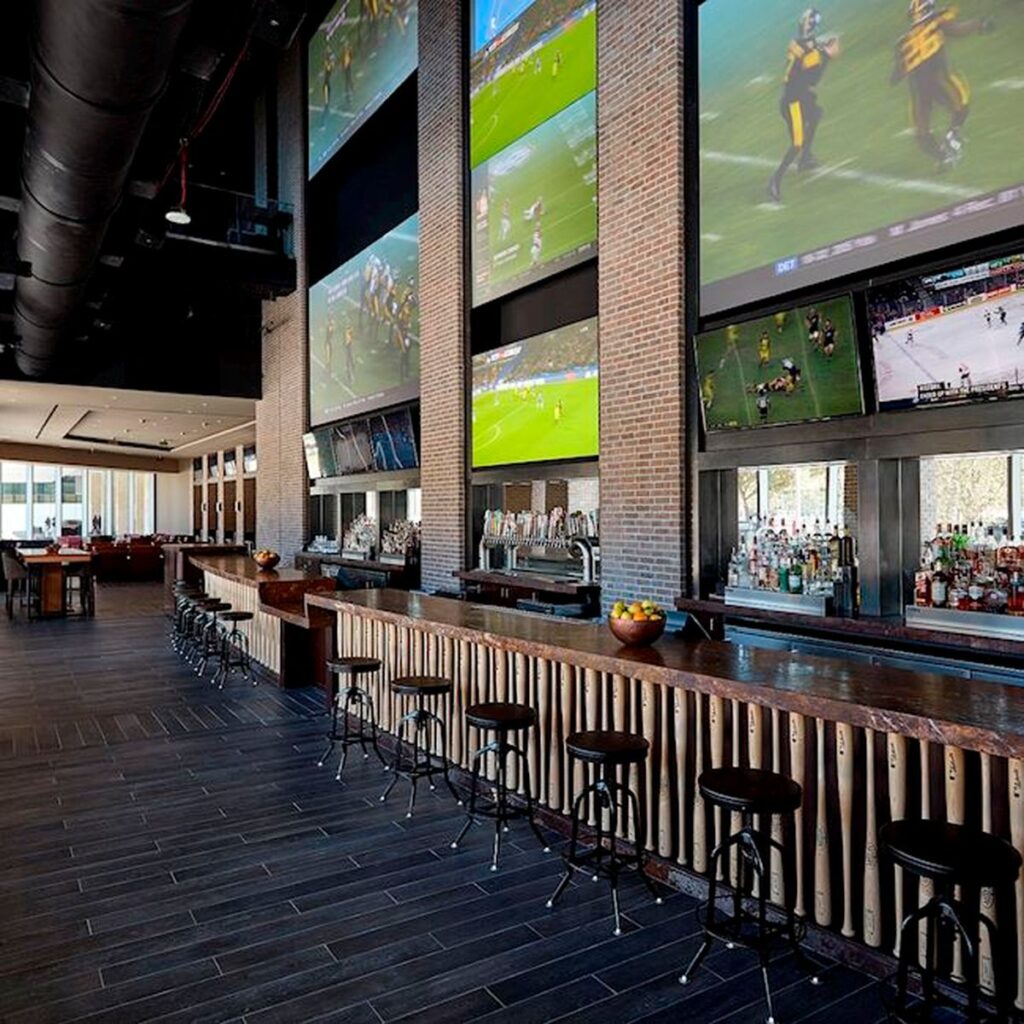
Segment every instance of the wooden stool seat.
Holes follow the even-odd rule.
[[[897,864],[916,876],[962,884],[993,888],[1010,884],[1017,879],[1022,863],[1021,855],[1005,840],[979,830],[939,820],[895,820],[881,828],[879,835],[881,846]]]
[[[629,733],[611,730],[599,730],[574,733],[568,736],[565,742],[567,752],[572,756],[591,763],[609,765],[637,764],[645,760],[649,751],[649,743],[644,737]]]
[[[382,664],[379,659],[367,657],[356,657],[341,657],[327,660],[326,664],[329,672],[340,675],[344,674],[353,675],[376,672],[381,669]]]
[[[451,680],[441,677],[429,676],[407,676],[393,679],[390,684],[392,690],[397,694],[413,696],[428,696],[450,694],[453,690],[453,684]]]
[[[698,781],[700,791],[705,800],[720,807],[742,813],[779,815],[793,812],[800,807],[802,796],[801,787],[792,780],[782,775],[767,770],[736,767],[723,767],[702,772]]]
[[[537,719],[536,711],[532,707],[508,702],[491,702],[472,705],[465,709],[465,718],[468,723],[476,728],[504,732],[523,730],[532,727]]]

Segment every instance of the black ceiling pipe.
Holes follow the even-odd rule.
[[[16,359],[23,374],[43,377],[58,358],[60,343],[69,336],[111,219],[123,195],[127,176],[150,114],[166,85],[178,40],[188,17],[190,0],[37,0],[30,97],[22,167],[22,197],[18,226],[18,256],[32,264],[32,277],[18,279],[15,289],[15,328],[20,340]]]

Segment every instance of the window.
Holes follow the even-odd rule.
[[[62,536],[82,536],[84,527],[84,470],[61,468],[61,508],[60,517],[61,527],[60,531]]]
[[[222,453],[223,469],[225,479],[231,479],[237,477],[237,457],[235,449],[226,450]]]
[[[248,446],[243,449],[243,472],[246,474],[253,474],[257,472],[257,454],[255,446]]]
[[[0,464],[0,534],[5,538],[22,540],[29,538],[28,514],[28,491],[29,465],[24,463],[4,462]]]
[[[57,484],[58,470],[56,466],[32,465],[32,500],[31,517],[33,538],[46,538],[58,536],[57,499]]]
[[[969,527],[975,524],[992,528],[998,533],[1012,525],[1011,513],[1011,470],[1015,457],[1008,453],[986,453],[962,456],[942,456],[920,459],[920,526],[922,539],[934,537],[937,525]]]
[[[815,523],[849,528],[855,532],[857,508],[857,490],[856,467],[845,463],[813,463],[737,469],[738,517],[741,533],[767,521],[813,528]]]
[[[146,535],[154,532],[154,474],[138,472],[132,475],[132,508],[131,519],[132,525],[131,532],[135,534]]]

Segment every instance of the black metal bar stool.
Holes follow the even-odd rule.
[[[189,660],[193,640],[194,622],[197,615],[199,602],[206,599],[210,596],[201,589],[197,591],[186,593],[183,599],[176,645],[175,649],[184,659]]]
[[[617,731],[591,731],[571,734],[565,741],[568,755],[593,765],[600,774],[575,796],[572,809],[570,845],[563,855],[565,870],[546,906],[553,907],[569,884],[575,870],[590,875],[595,882],[602,876],[609,879],[614,917],[614,934],[621,935],[621,919],[618,892],[618,879],[623,870],[633,866],[657,904],[664,902],[645,872],[646,818],[637,795],[627,784],[619,782],[616,772],[619,767],[643,763],[649,754],[649,742],[641,736]],[[592,797],[595,802],[597,829],[594,846],[580,850],[579,833],[587,803]],[[619,820],[619,808],[628,806],[635,826],[635,843],[633,852],[619,850],[621,841],[616,836]],[[608,816],[608,828],[604,827],[605,811]]]
[[[219,639],[219,656],[218,665],[212,680],[221,690],[231,670],[237,668],[252,685],[258,685],[258,681],[252,671],[249,649],[249,639],[247,634],[238,628],[240,623],[252,621],[255,616],[253,612],[240,610],[225,610],[219,613],[219,619],[222,626]],[[226,627],[230,623],[231,629]]]
[[[742,947],[758,952],[767,1009],[767,1024],[775,1022],[768,968],[774,952],[781,948],[794,952],[800,964],[811,976],[811,984],[820,984],[819,968],[806,957],[799,944],[805,929],[797,923],[790,899],[780,920],[776,914],[769,918],[767,905],[770,888],[770,861],[772,850],[778,851],[784,871],[792,878],[791,864],[794,854],[765,831],[754,828],[755,815],[767,820],[776,815],[790,815],[801,805],[802,789],[797,783],[780,774],[760,769],[725,767],[703,772],[698,779],[698,786],[706,804],[740,814],[742,828],[724,839],[713,851],[708,869],[709,889],[707,902],[704,906],[703,941],[679,981],[687,985],[715,939],[721,941],[729,948]],[[732,914],[717,918],[718,880],[722,860],[730,850],[737,859],[734,867],[737,884],[724,896],[732,902]],[[751,900],[756,905],[753,913],[747,908]],[[752,890],[755,878],[758,883],[756,896]]]
[[[195,674],[201,677],[205,675],[210,658],[218,656],[220,647],[220,629],[219,616],[232,610],[231,604],[214,598],[199,603],[201,613],[198,622],[197,646],[194,652]]]
[[[373,699],[368,690],[358,684],[360,677],[381,671],[382,664],[380,659],[350,656],[327,660],[326,664],[329,672],[338,679],[333,699],[331,723],[327,738],[327,747],[318,762],[318,767],[322,767],[340,742],[342,748],[336,776],[336,781],[341,781],[349,747],[358,743],[363,751],[364,760],[370,758],[366,743],[367,738],[381,763],[387,767],[387,763],[379,750],[377,717]],[[350,716],[358,717],[358,729],[351,730]],[[342,720],[342,731],[338,732],[339,714]],[[370,726],[371,734],[367,736],[366,725]]]
[[[537,826],[528,760],[524,751],[509,741],[510,734],[527,730],[536,725],[537,712],[529,706],[506,702],[494,702],[468,706],[465,712],[466,721],[471,726],[482,731],[492,730],[496,735],[492,741],[479,748],[472,756],[472,779],[466,820],[455,840],[449,845],[455,850],[478,817],[492,818],[494,822],[494,836],[491,871],[498,870],[502,834],[509,831],[509,821],[525,817],[545,852],[550,852],[550,847]],[[481,806],[476,802],[481,766],[488,754],[495,754],[497,778],[492,789],[492,798]],[[507,781],[508,759],[510,755],[518,759],[521,765],[525,803],[525,809],[514,804],[510,799]]]
[[[406,817],[411,817],[414,809],[418,779],[427,778],[431,791],[436,788],[432,778],[440,773],[457,803],[462,803],[450,780],[447,753],[447,741],[445,721],[426,705],[429,698],[443,701],[452,695],[453,681],[441,677],[423,676],[408,676],[392,679],[390,689],[398,695],[415,697],[415,706],[402,717],[399,723],[395,759],[389,770],[394,773],[380,799],[384,803],[400,777],[406,779],[412,784]],[[426,740],[432,728],[436,729],[440,739],[440,762],[431,754]],[[406,732],[412,726],[412,757],[403,763],[403,749],[408,743]]]
[[[992,1019],[980,1014],[979,941],[982,926],[987,930],[991,943],[995,989],[995,1020],[1004,1023],[1011,1019],[1015,970],[1012,950],[1005,941],[1000,945],[1000,932],[994,922],[980,911],[980,889],[992,889],[998,902],[1013,904],[1013,888],[1023,863],[1018,852],[1007,841],[979,830],[938,820],[899,820],[883,826],[879,833],[881,850],[909,874],[934,881],[934,895],[923,906],[907,915],[901,925],[900,953],[892,1015],[898,1021],[928,1021],[939,1002],[935,989],[940,937],[960,939],[970,1022]],[[914,969],[920,976],[923,1007],[908,1017],[907,990],[916,934],[921,921],[925,923],[924,966]],[[955,897],[956,886],[961,888],[962,898]]]
[[[174,609],[169,637],[172,649],[179,650],[183,636],[183,625],[184,615],[190,599],[202,593],[200,586],[190,584],[183,580],[175,581],[173,592]]]

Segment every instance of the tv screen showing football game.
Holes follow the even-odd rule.
[[[963,0],[955,5],[924,0],[823,0],[813,7],[804,0],[708,0],[700,7],[700,303],[705,315],[1024,223],[1024,134],[1019,130],[1024,11],[1008,0]]]
[[[417,66],[418,0],[338,0],[312,36],[308,51],[308,173],[311,178]]]
[[[698,335],[696,342],[697,365],[706,430],[713,431],[782,425],[864,413],[864,406],[852,302],[847,295],[804,307],[779,312]]]
[[[589,93],[524,135],[519,140],[474,168],[471,175],[473,304],[479,305],[587,260],[597,252],[597,156],[594,91]]]
[[[369,417],[374,459],[377,470],[386,471],[413,469],[419,465],[414,427],[411,414],[407,408]]]
[[[416,214],[313,286],[309,293],[310,417],[314,425],[414,399],[418,395],[419,369],[418,250],[419,220]]]
[[[500,465],[598,456],[599,445],[598,332],[596,317],[539,335],[473,357],[472,418],[473,467],[478,468]]]
[[[871,289],[869,296],[869,316],[873,341],[877,395],[881,409],[1005,399],[1024,396],[1024,255],[1011,255]]]
[[[507,23],[473,55],[470,66],[470,164],[474,167],[500,151],[550,117],[596,88],[596,0],[537,0]],[[508,6],[499,0],[487,0],[476,7],[493,11]],[[483,16],[489,24],[498,20],[485,11]]]

